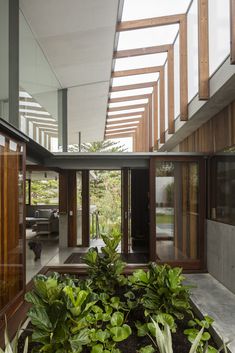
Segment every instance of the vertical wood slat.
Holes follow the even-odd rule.
[[[183,121],[187,121],[188,119],[188,72],[187,51],[187,17],[186,14],[180,22],[179,30],[180,52],[180,120]]]
[[[149,114],[149,151],[152,152],[153,150],[154,145],[153,140],[153,116],[152,111],[153,113],[152,105],[153,103],[152,98],[152,94],[149,99],[149,110],[148,108]]]
[[[230,0],[230,62],[231,64],[235,64],[235,0]]]
[[[154,86],[153,91],[153,98],[154,122],[154,148],[157,143],[158,139],[158,128],[159,130],[158,121],[158,106],[159,102],[158,87],[158,83]]]
[[[164,67],[160,72],[160,143],[165,143],[165,78]]]
[[[128,168],[123,168],[122,171],[122,221],[122,251],[124,254],[128,254],[129,250],[128,240],[129,240],[129,190],[129,172]]]
[[[72,171],[68,171],[68,183],[69,187],[68,200],[68,246],[71,247],[76,247],[77,239],[77,218],[76,216],[77,212],[76,183],[76,171],[70,170]]]
[[[82,246],[85,247],[89,247],[90,245],[90,216],[89,218],[90,212],[90,205],[89,188],[90,182],[89,177],[90,173],[89,170],[83,170],[82,173]]]
[[[198,44],[199,66],[199,100],[209,100],[209,36],[208,13],[208,0],[198,0]]]
[[[168,51],[168,133],[170,134],[174,134],[175,130],[174,121],[174,49],[172,46]]]

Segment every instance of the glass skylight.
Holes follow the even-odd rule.
[[[142,115],[134,115],[136,116],[127,117],[111,118],[107,118],[107,122],[108,124],[111,120],[112,122],[114,121],[118,122],[119,121],[124,121],[128,119],[128,120],[131,119],[135,120],[136,118],[140,119],[138,118],[142,118]]]
[[[133,133],[137,130],[129,130],[127,131],[121,132],[111,133],[107,133],[104,135],[109,136],[119,135],[125,133]]]
[[[179,29],[179,24],[174,24],[165,26],[148,28],[128,31],[122,32],[121,31],[119,35],[118,50],[122,50],[154,46],[169,44],[173,43],[175,39]]]
[[[56,127],[59,125],[55,123],[49,123],[43,122],[39,121],[41,122],[35,121],[32,122],[37,125],[46,126]]]
[[[19,97],[22,98],[32,98],[32,96],[31,95],[24,91],[20,91],[19,93]]]
[[[137,56],[130,57],[118,59],[115,60],[115,71],[127,70],[132,69],[147,67],[162,66],[165,62],[167,58],[167,54],[165,53],[160,53],[158,54],[153,54]]]
[[[119,86],[133,84],[148,82],[157,82],[159,75],[158,73],[152,73],[148,74],[144,74],[128,76],[114,78],[113,81],[113,86]]]
[[[135,113],[144,112],[145,110],[145,108],[135,108],[137,109],[121,110],[112,112],[108,112],[108,116],[112,116],[121,114],[125,115],[123,114]]]
[[[49,121],[55,122],[55,120],[53,118],[45,117],[27,116],[29,115],[20,115],[24,117],[24,118],[28,118],[40,121],[46,121],[44,120]]]
[[[109,128],[120,126],[127,126],[133,124],[137,124],[140,122],[133,119],[133,121],[131,122],[122,122],[118,123],[118,122],[114,124],[107,123],[106,127]]]
[[[110,129],[112,128],[106,129],[107,134],[109,132],[113,132],[121,130],[127,130],[131,128],[129,127],[122,127],[124,128],[117,127],[119,128]],[[137,126],[132,126],[131,129],[135,129],[139,126],[135,125]]]
[[[42,108],[41,105],[35,102],[23,101],[19,101],[19,105],[22,106],[35,107]]]
[[[19,111],[19,112],[24,113],[30,113],[38,115],[50,115],[48,112],[44,111],[27,109],[20,108]]]
[[[141,99],[137,100],[128,101],[113,103],[109,103],[109,108],[113,108],[126,106],[130,106],[138,104],[146,104],[148,103],[148,99]]]
[[[115,98],[124,97],[132,96],[146,94],[151,94],[153,90],[152,86],[147,88],[138,89],[122,91],[115,92],[111,92],[111,98]]]
[[[191,0],[133,0],[125,0],[124,5],[122,17],[122,21],[126,21],[146,18],[155,17],[159,17],[169,15],[177,14],[186,12],[190,4]]]

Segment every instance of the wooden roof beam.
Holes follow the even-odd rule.
[[[154,67],[150,67],[135,69],[119,71],[116,71],[112,72],[112,78],[123,77],[135,75],[147,74],[156,73],[160,72],[161,66],[156,66]]]
[[[168,51],[174,45],[170,44],[166,44],[168,45],[163,45],[148,47],[141,48],[135,49],[129,49],[125,50],[115,51],[113,57],[115,59],[131,57],[146,55],[157,54],[163,53]]]
[[[120,22],[117,24],[116,31],[119,32],[142,29],[150,28],[158,26],[164,26],[169,25],[176,24],[181,22],[182,18],[184,18],[185,14],[178,14],[176,15],[164,16],[151,18],[141,19],[129,21]]]

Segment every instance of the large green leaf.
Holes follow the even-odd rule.
[[[112,339],[116,342],[120,342],[126,339],[130,336],[132,332],[130,326],[125,324],[121,327],[112,327],[110,330],[110,331],[112,335]]]
[[[120,326],[122,325],[124,320],[124,316],[123,313],[119,312],[115,312],[111,317],[111,320],[110,321],[112,326]]]
[[[53,328],[52,324],[44,307],[33,307],[29,309],[28,315],[31,320],[32,324],[36,326],[38,329],[43,330],[47,332],[51,332],[53,329]]]
[[[71,347],[73,351],[79,350],[83,345],[87,345],[89,342],[90,344],[89,331],[88,329],[84,329],[79,332],[79,333],[75,335],[71,338],[69,340]]]

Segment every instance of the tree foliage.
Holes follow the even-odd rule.
[[[81,150],[80,152],[86,152],[90,153],[101,152],[114,152],[112,153],[119,152],[126,152],[127,150],[125,146],[124,145],[120,146],[117,142],[110,140],[106,140],[102,141],[98,141],[86,143],[82,143],[81,146]],[[79,152],[79,145],[78,144],[74,144],[74,145],[69,146],[69,152]]]

